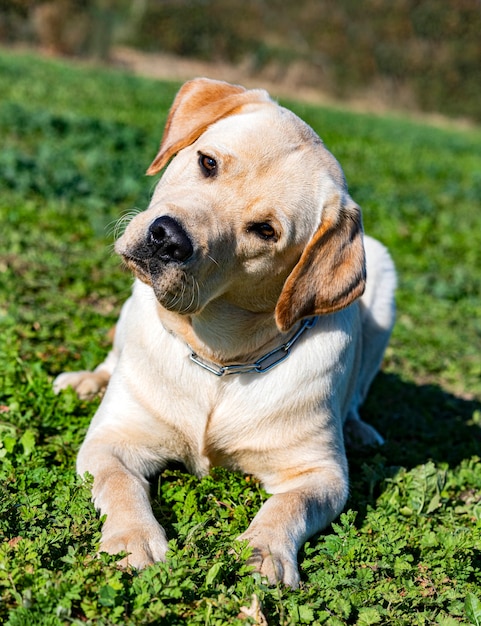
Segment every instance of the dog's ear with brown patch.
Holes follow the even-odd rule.
[[[243,87],[219,81],[203,78],[198,78],[185,83],[179,91],[169,112],[161,144],[157,155],[147,171],[147,175],[153,175],[159,172],[175,154],[185,147],[192,144],[210,125],[223,118],[234,114],[244,105],[256,102],[271,102],[269,96],[265,90],[248,90]]]
[[[285,332],[302,318],[332,313],[346,307],[363,294],[366,277],[361,212],[359,207],[343,192],[335,191],[323,208],[320,226],[305,249],[300,259],[287,279],[277,303],[275,314],[278,327]]]

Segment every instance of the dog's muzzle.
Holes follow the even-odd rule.
[[[152,257],[156,257],[166,263],[173,262],[177,262],[181,263],[187,261],[193,254],[193,245],[188,235],[181,224],[176,220],[169,216],[162,216],[157,218],[150,224],[147,234],[147,241]]]

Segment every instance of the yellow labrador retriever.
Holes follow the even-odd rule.
[[[132,295],[122,308],[112,352],[94,372],[63,373],[55,380],[55,391],[71,386],[84,398],[109,385],[78,455],[78,473],[92,473],[94,505],[106,516],[100,549],[112,553],[127,551],[124,563],[140,568],[166,558],[167,539],[150,506],[148,478],[174,459],[201,477],[215,464],[256,475],[271,495],[241,537],[252,545],[252,564],[271,582],[280,581],[295,588],[298,584],[297,552],[305,540],[331,522],[342,511],[349,490],[344,435],[366,444],[383,442],[375,430],[359,419],[358,409],[381,362],[394,320],[395,267],[383,245],[363,235],[360,209],[349,196],[341,168],[313,130],[291,112],[275,103],[265,92],[205,79],[195,79],[182,86],[170,111],[160,149],[147,173],[156,175],[172,159],[155,190],[149,208],[132,219],[115,247],[136,277]]]

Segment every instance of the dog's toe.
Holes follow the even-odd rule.
[[[106,385],[108,381],[108,377],[103,373],[87,371],[80,371],[76,372],[65,372],[61,374],[54,380],[53,387],[54,393],[58,394],[62,390],[70,387],[76,392],[80,399],[90,399],[101,391]]]
[[[168,547],[167,539],[163,530],[159,525],[147,529],[144,527],[134,528],[115,533],[111,533],[104,535],[98,552],[106,552],[110,554],[117,554],[121,552],[127,552],[126,556],[117,563],[121,567],[131,566],[137,569],[142,569],[159,561],[164,561]]]
[[[249,530],[238,537],[238,540],[248,540],[252,548],[252,552],[247,562],[253,569],[267,579],[270,585],[275,585],[281,583],[292,588],[298,588],[300,579],[296,558],[291,553],[283,544],[275,546],[261,541],[259,536],[255,537],[251,536]]]
[[[292,588],[298,588],[300,579],[297,566],[286,554],[274,553],[267,548],[255,547],[253,552],[247,563],[253,567],[254,571],[259,573],[268,580],[270,585],[274,585],[281,583]]]

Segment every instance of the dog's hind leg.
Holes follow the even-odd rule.
[[[395,318],[395,307],[394,294],[396,286],[396,274],[393,262],[386,248],[376,240],[366,236],[365,241],[367,276],[366,290],[360,301],[362,328],[362,347],[360,371],[355,394],[347,416],[344,429],[346,441],[350,445],[360,444],[364,445],[383,444],[383,439],[374,428],[361,420],[358,411],[359,407],[364,401],[373,380],[381,365],[382,359],[391,334]]]

